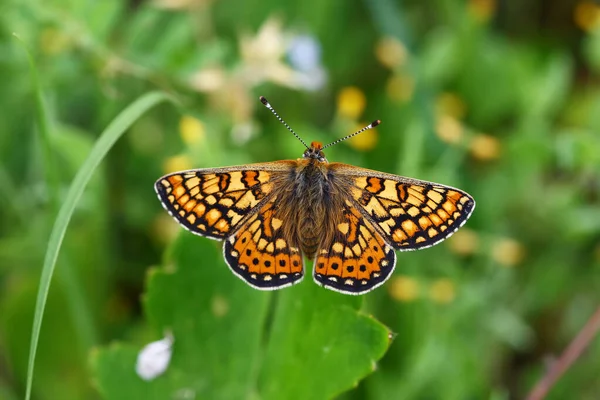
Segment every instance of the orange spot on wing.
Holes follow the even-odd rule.
[[[418,222],[419,222],[420,227],[424,230],[430,226],[432,225],[432,221],[427,217],[425,216],[421,216],[423,217],[420,217]]]
[[[453,213],[456,209],[455,205],[451,202],[450,201],[446,201],[442,206],[449,214]]]
[[[182,175],[178,174],[177,175],[173,175],[168,177],[167,179],[171,185],[176,186],[180,184],[183,180],[183,179]]]
[[[372,193],[377,193],[381,191],[382,189],[382,180],[379,178],[375,177],[371,177],[369,178],[368,179],[368,185],[365,189]]]
[[[392,236],[392,238],[395,242],[399,243],[404,242],[408,238],[407,236],[402,230],[398,229],[396,230],[395,230]]]
[[[243,176],[242,180],[246,185],[247,187],[251,187],[257,185],[261,184],[260,183],[257,178],[258,178],[258,172],[254,171],[243,171]]]
[[[414,236],[415,234],[419,229],[417,225],[411,220],[407,219],[408,220],[403,221],[401,225],[406,234],[410,237]]]
[[[219,176],[219,188],[221,191],[225,191],[227,188],[231,179],[231,175],[229,174],[224,173]]]
[[[357,264],[357,260],[353,258],[349,259],[344,260],[342,268],[342,278],[356,278],[357,276],[358,268]]]

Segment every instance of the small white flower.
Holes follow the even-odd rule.
[[[172,346],[174,342],[174,339],[171,333],[167,333],[164,339],[150,343],[147,345],[139,352],[136,364],[136,372],[142,379],[147,381],[152,380],[165,372],[170,362],[172,351]]]

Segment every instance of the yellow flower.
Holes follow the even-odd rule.
[[[410,277],[404,276],[397,276],[393,277],[387,287],[391,297],[396,300],[404,302],[409,302],[415,300],[419,295],[420,290],[418,282],[414,279]]]
[[[365,95],[361,90],[355,87],[345,87],[339,92],[337,99],[337,109],[339,114],[343,117],[354,120],[360,117],[364,110],[366,103]]]
[[[387,37],[379,40],[375,48],[375,55],[378,61],[383,65],[391,69],[394,69],[405,64],[408,58],[408,52],[404,44],[397,39],[392,37]]]
[[[574,20],[577,26],[584,30],[588,32],[595,30],[600,27],[600,6],[591,1],[580,1],[576,6],[574,12]]]
[[[446,115],[452,117],[456,119],[461,120],[465,117],[466,113],[466,105],[463,101],[457,94],[448,92],[444,92],[439,95],[436,100],[436,107],[437,115],[441,116]]]
[[[434,302],[442,304],[446,304],[452,302],[456,296],[456,290],[455,285],[453,281],[447,278],[442,278],[434,281],[430,287],[429,296]]]
[[[500,141],[496,138],[490,135],[484,134],[476,134],[472,139],[470,146],[470,150],[473,156],[474,157],[482,161],[488,161],[500,158],[501,149]]]
[[[205,128],[203,123],[198,119],[188,115],[184,115],[180,120],[179,125],[179,130],[183,141],[188,145],[192,145],[197,143],[204,139],[205,135]]]
[[[448,240],[448,244],[451,250],[458,254],[463,255],[469,255],[474,253],[477,249],[479,245],[479,239],[478,234],[468,228],[462,228],[457,232]]]
[[[464,130],[462,124],[456,119],[448,115],[439,116],[436,126],[435,130],[438,137],[445,142],[452,144],[456,144],[460,143],[463,137]]]
[[[468,6],[469,13],[473,16],[475,20],[483,23],[488,21],[493,15],[495,11],[496,7],[496,0],[470,0]]]
[[[167,173],[189,169],[191,169],[193,166],[191,161],[187,155],[177,155],[167,159],[164,163],[163,170]]]
[[[518,242],[513,239],[507,238],[503,238],[494,243],[492,250],[492,257],[496,262],[505,267],[512,267],[520,263],[524,257],[525,253],[523,246]]]
[[[415,82],[412,76],[404,74],[397,74],[389,79],[386,85],[386,90],[387,94],[392,100],[402,102],[406,102],[410,101],[413,95],[415,86]]]

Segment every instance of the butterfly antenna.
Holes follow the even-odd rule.
[[[260,95],[260,100],[275,116],[298,140],[308,149],[309,149],[309,147],[294,131],[279,115],[270,104],[265,97],[261,96]]]
[[[380,120],[376,120],[372,122],[372,123],[365,127],[353,133],[335,141],[324,146],[323,147],[322,149],[332,146],[338,143],[353,137],[365,131],[375,127],[381,123],[381,121]]]

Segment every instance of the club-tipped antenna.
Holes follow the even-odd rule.
[[[363,128],[357,131],[352,134],[346,136],[324,146],[323,147],[322,149],[324,149],[331,146],[348,139],[353,137],[365,131],[375,127],[381,123],[381,121],[379,120],[375,120],[370,124]]]
[[[309,147],[294,131],[279,115],[274,109],[265,97],[261,96],[260,95],[260,100],[265,107],[267,107],[275,116],[296,138],[308,149],[309,149]]]

